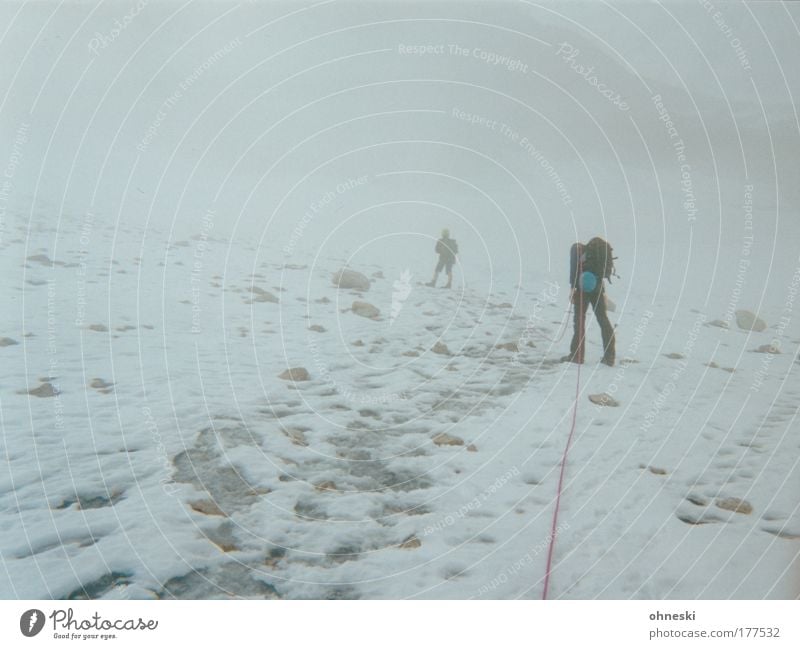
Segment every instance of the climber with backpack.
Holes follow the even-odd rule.
[[[435,251],[439,256],[438,262],[434,272],[433,279],[425,285],[435,287],[439,273],[444,269],[447,275],[448,283],[443,287],[448,289],[452,287],[452,268],[456,260],[456,256],[458,252],[458,247],[456,241],[450,238],[450,234],[448,229],[444,229],[441,234],[441,238],[436,242]]]
[[[601,330],[604,353],[602,363],[612,367],[615,363],[615,331],[608,318],[605,297],[604,280],[615,276],[613,249],[603,238],[595,237],[585,244],[575,243],[570,249],[570,296],[574,309],[574,332],[570,348],[570,353],[561,360],[582,364],[584,360],[585,334],[585,320],[589,304],[591,304]]]

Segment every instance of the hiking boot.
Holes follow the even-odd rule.
[[[570,362],[578,364],[582,364],[582,361],[577,358],[572,354],[568,354],[560,358],[561,363],[562,362]]]
[[[614,358],[604,357],[601,362],[606,365],[610,367],[612,367],[616,364]]]

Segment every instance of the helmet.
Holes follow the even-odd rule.
[[[446,228],[442,230],[441,234],[442,238],[449,238],[449,233],[450,235],[449,229]]]

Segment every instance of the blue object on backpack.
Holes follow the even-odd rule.
[[[585,292],[593,292],[597,287],[597,278],[595,274],[589,271],[585,271],[581,274],[580,281],[580,289]]]

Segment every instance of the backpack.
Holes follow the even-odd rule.
[[[583,248],[583,269],[591,272],[600,278],[611,280],[612,275],[616,277],[613,250],[612,246],[602,238],[596,237],[590,240]]]
[[[437,243],[435,249],[436,253],[444,256],[449,259],[455,259],[455,257],[458,252],[458,247],[456,241],[453,239],[440,239]]]

